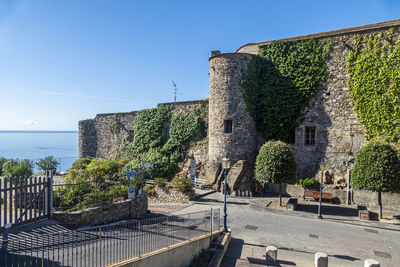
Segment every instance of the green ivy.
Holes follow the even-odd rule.
[[[170,106],[164,105],[160,105],[156,108],[139,111],[138,116],[135,122],[134,137],[133,142],[129,144],[125,147],[125,155],[131,160],[128,165],[124,168],[124,173],[128,172],[130,167],[134,168],[141,168],[143,163],[149,161],[152,166],[145,171],[145,176],[150,178],[161,177],[168,177],[174,175],[177,170],[178,164],[183,161],[189,142],[204,137],[200,134],[202,126],[205,124],[205,117],[204,107],[196,108],[187,114],[179,112],[172,114]],[[163,129],[169,122],[169,140],[164,140],[162,136]]]
[[[352,100],[352,105],[365,129],[365,133],[368,140],[376,136],[387,135],[392,140],[397,142],[400,138],[400,38],[395,42],[393,38],[393,29],[391,29],[385,37],[382,33],[378,35],[367,35],[363,36],[357,35],[354,38],[354,51],[350,51],[347,57],[347,68],[349,75],[348,86]]]
[[[299,124],[302,111],[307,105],[311,97],[315,95],[321,84],[327,78],[327,68],[326,61],[332,45],[331,41],[327,42],[314,39],[294,41],[275,41],[260,48],[258,55],[253,57],[249,62],[246,69],[242,74],[241,81],[241,85],[243,89],[243,97],[248,111],[255,121],[258,129],[263,133],[264,137],[268,140],[274,139],[288,142],[293,134],[294,128]]]

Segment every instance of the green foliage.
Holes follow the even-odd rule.
[[[86,158],[82,158],[77,160],[72,164],[71,170],[72,169],[86,169],[87,166],[91,163],[92,159]]]
[[[135,121],[134,134],[134,138],[131,144],[127,145],[125,149],[128,156],[130,158],[134,157],[146,152],[151,148],[159,146],[162,144],[162,131],[164,124],[170,119],[171,115],[170,106],[164,105],[160,105],[156,108],[143,110],[138,112],[138,115]]]
[[[185,192],[190,191],[192,187],[191,183],[191,179],[190,178],[186,178],[176,177],[174,178],[173,178],[170,184],[171,184],[171,186],[181,192]]]
[[[327,76],[327,68],[326,61],[333,42],[326,43],[315,39],[307,39],[309,40],[291,41],[276,41],[260,48],[258,55],[253,57],[248,64],[246,69],[242,74],[241,81],[241,85],[243,89],[243,97],[248,111],[255,121],[259,131],[261,131],[267,140],[281,140],[289,142],[295,127],[299,124],[302,111],[308,104],[310,98],[316,94],[321,84]]]
[[[63,187],[57,189],[54,193],[54,206],[60,208],[64,209],[68,209],[76,207],[80,203],[82,202],[84,197],[95,190],[94,184],[88,183],[84,178],[80,178],[76,180],[76,184]]]
[[[318,187],[319,183],[320,182],[318,182],[312,177],[313,178],[309,178],[301,179],[299,181],[299,185],[300,185],[305,188],[314,188]]]
[[[212,258],[215,253],[213,250],[206,250],[202,249],[202,250],[199,254],[194,257],[189,267],[201,267],[208,266]]]
[[[165,187],[167,184],[167,180],[161,177],[157,177],[159,178],[155,178],[154,181],[155,185],[159,186],[160,187]]]
[[[0,157],[0,176],[3,175],[3,166],[6,161],[7,163],[7,159],[3,157]]]
[[[354,51],[350,51],[347,57],[347,68],[349,75],[348,86],[352,100],[352,105],[365,129],[365,133],[368,140],[375,136],[378,136],[383,134],[389,136],[392,140],[397,141],[400,139],[400,38],[395,42],[393,38],[393,28],[385,37],[382,33],[378,35],[358,36],[354,36]]]
[[[133,169],[137,169],[141,168],[144,162],[151,162],[151,167],[145,170],[145,178],[166,177],[172,176],[176,172],[178,165],[184,158],[184,154],[189,142],[201,137],[199,135],[202,126],[205,122],[202,116],[206,114],[203,108],[199,108],[195,109],[188,114],[178,112],[172,115],[169,106],[159,105],[157,108],[140,111],[135,122],[135,130],[133,142],[125,146],[125,153],[130,160],[129,164]],[[162,137],[163,126],[169,123],[169,138],[166,142]],[[125,176],[129,170],[127,166],[123,171]]]
[[[33,166],[32,162],[26,159],[22,160],[14,159],[8,159],[3,165],[3,175],[7,177],[28,177],[32,175],[33,173]]]
[[[257,157],[256,161],[256,165],[255,172],[256,180],[262,185],[269,183],[275,183],[279,184],[286,183],[294,181],[296,174],[296,164],[295,159],[289,145],[281,141],[267,141],[261,148]]]
[[[45,170],[49,170],[56,169],[59,165],[60,163],[52,156],[48,156],[42,159],[38,162],[36,164],[40,169]]]
[[[356,188],[370,190],[379,192],[394,191],[398,191],[400,188],[400,179],[399,175],[400,171],[400,161],[398,157],[398,152],[394,147],[387,143],[373,141],[364,145],[358,153],[356,157],[354,165],[352,169],[351,185]]]

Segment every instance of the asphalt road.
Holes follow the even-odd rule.
[[[382,266],[400,266],[400,227],[395,227],[391,230],[385,229],[384,224],[364,225],[350,222],[342,223],[338,221],[318,219],[314,215],[300,216],[293,216],[289,211],[284,212],[266,208],[264,199],[249,199],[233,197],[228,197],[228,227],[232,229],[232,241],[223,262],[222,266],[252,266],[265,265],[265,249],[267,245],[274,245],[278,247],[278,256],[281,266],[313,266],[315,252],[326,252],[329,257],[329,266],[363,266],[364,260],[369,258],[378,260]],[[220,207],[223,214],[222,194],[216,193],[199,200],[196,204],[174,213],[184,213],[207,209],[211,207]]]

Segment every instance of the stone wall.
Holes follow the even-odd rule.
[[[106,159],[112,159],[118,156],[123,156],[122,145],[127,141],[129,142],[133,140],[134,132],[134,125],[138,112],[131,112],[127,113],[99,114],[93,119],[79,121],[79,149],[79,158],[86,157],[90,157]],[[203,106],[207,107],[208,103],[207,99],[203,100],[189,101],[180,102],[162,103],[171,106],[172,113],[179,112],[187,113],[197,107]]]
[[[221,54],[217,53],[210,57],[210,76],[209,99],[209,150],[208,154],[209,162],[219,162],[226,155],[234,162],[241,160],[245,160],[254,161],[257,147],[255,138],[257,134],[254,122],[246,110],[246,106],[242,97],[242,89],[239,85],[242,71],[247,65],[247,63],[251,56],[247,54]],[[232,133],[224,133],[224,120],[232,120]]]
[[[187,192],[183,193],[179,191],[174,189],[170,189],[163,187],[157,187],[155,191],[155,195],[151,197],[150,197],[149,201],[153,203],[189,203],[191,192]]]
[[[346,57],[353,48],[353,38],[356,33],[344,33],[337,36],[332,36],[324,39],[333,41],[333,46],[327,63],[329,76],[325,87],[323,87],[311,101],[304,120],[296,130],[296,141],[293,150],[296,156],[298,168],[297,174],[298,178],[306,178],[318,175],[319,164],[324,157],[327,173],[335,183],[344,183],[347,172],[347,167],[342,163],[352,160],[365,142],[364,133],[364,129],[352,107],[347,86],[347,79],[348,75],[346,65]],[[315,146],[308,146],[304,145],[304,140],[305,126],[316,126],[316,142]],[[361,33],[374,35],[384,32],[388,32],[388,28],[380,28]],[[399,27],[396,27],[396,35],[398,35]]]
[[[98,207],[86,209],[81,211],[71,212],[53,212],[53,219],[61,222],[75,227],[88,225],[92,226],[105,224],[122,220],[136,218],[140,218],[147,214],[148,206],[148,202],[147,195],[143,195],[145,196],[140,196],[133,199],[129,199],[124,201],[113,203]]]

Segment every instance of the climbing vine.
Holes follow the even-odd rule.
[[[201,125],[205,123],[204,112],[202,107],[196,108],[187,114],[179,112],[172,114],[170,106],[166,105],[160,105],[156,108],[139,111],[135,124],[133,141],[125,146],[125,155],[131,160],[129,165],[135,168],[139,168],[143,162],[150,161],[152,165],[146,172],[146,176],[154,178],[173,175],[177,169],[178,164],[183,161],[185,152],[190,141],[202,138],[201,133]],[[169,139],[162,132],[167,130],[169,134]]]
[[[381,34],[377,35],[367,35],[361,36],[357,34],[354,38],[354,50],[349,52],[347,58],[347,68],[349,75],[348,86],[352,100],[352,105],[365,129],[366,138],[370,139],[376,136],[386,135],[392,141],[399,141],[400,137],[400,38],[396,42],[393,37],[394,30],[392,29],[385,35]]]
[[[243,89],[243,97],[248,111],[255,121],[259,131],[261,131],[267,140],[273,139],[289,142],[293,133],[294,129],[300,121],[299,119],[305,106],[307,106],[309,99],[316,94],[320,85],[324,81],[327,76],[327,68],[326,61],[330,50],[332,46],[332,41],[327,42],[314,39],[291,41],[276,41],[262,47],[260,47],[259,53],[249,61],[247,68],[242,74],[241,81],[241,85]]]

